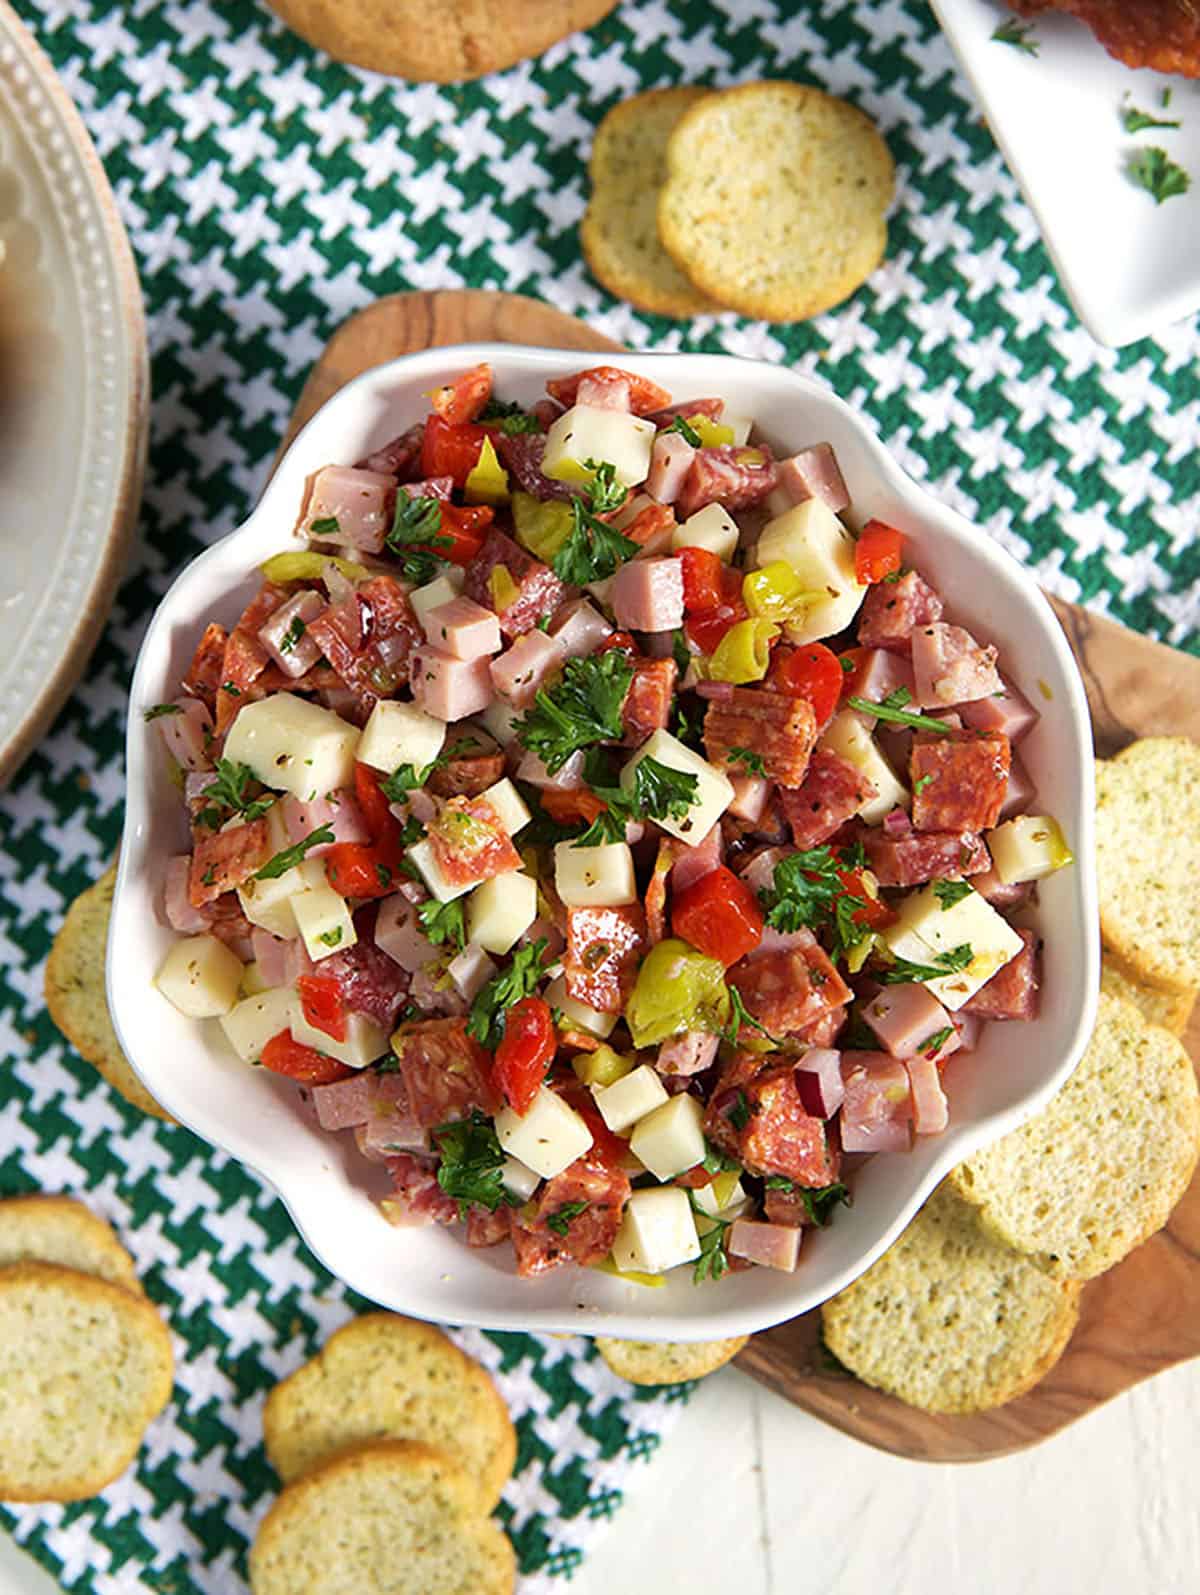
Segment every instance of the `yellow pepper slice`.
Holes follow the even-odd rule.
[[[609,1046],[602,1045],[593,1052],[577,1054],[571,1061],[574,1072],[585,1085],[607,1087],[631,1072],[635,1066],[633,1058],[619,1054]]]
[[[507,567],[502,564],[496,564],[489,574],[488,582],[490,594],[497,612],[502,612],[511,606],[520,595],[520,588]]]
[[[732,444],[734,440],[734,431],[732,427],[715,421],[708,417],[700,415],[686,417],[687,424],[700,436],[701,446],[712,447]]]
[[[484,504],[499,505],[509,501],[508,475],[500,462],[490,437],[485,437],[478,460],[465,479],[464,496],[468,504]]]
[[[770,644],[779,634],[780,627],[768,619],[741,620],[726,632],[707,664],[706,673],[711,679],[731,682],[736,685],[762,680],[766,674],[770,659]]]
[[[369,573],[365,567],[350,560],[309,550],[285,552],[271,557],[259,567],[267,580],[281,583],[297,580],[319,580],[331,564],[349,580],[357,582],[366,579]]]
[[[549,563],[565,542],[574,524],[574,514],[569,504],[561,500],[541,501],[519,490],[512,494],[512,510],[516,541],[544,563]]]

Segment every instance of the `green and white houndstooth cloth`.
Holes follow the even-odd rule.
[[[0,1194],[38,1188],[78,1191],[118,1225],[177,1338],[176,1395],[133,1470],[96,1500],[68,1507],[0,1508],[0,1518],[70,1591],[226,1594],[243,1588],[245,1550],[277,1486],[260,1445],[262,1395],[364,1304],[310,1259],[270,1191],[187,1133],[135,1115],[65,1048],[41,1006],[43,960],[68,902],[102,871],[120,835],[125,687],[148,615],[182,563],[239,522],[253,502],[307,370],[340,320],[385,292],[465,285],[533,293],[637,347],[700,348],[791,362],[863,407],[908,469],[1032,566],[1046,586],[1195,652],[1200,635],[1200,558],[1191,532],[1200,508],[1200,337],[1192,322],[1118,352],[1098,348],[1073,318],[1026,209],[922,0],[627,0],[600,26],[500,75],[461,87],[409,86],[336,65],[312,51],[253,0],[16,0],[78,103],[113,182],[141,270],[149,317],[154,398],[150,461],[138,554],[86,678],[0,806]],[[776,329],[726,316],[681,324],[644,316],[611,299],[589,278],[576,243],[592,129],[612,103],[642,88],[685,82],[725,84],[766,75],[816,82],[859,103],[880,123],[899,165],[887,263],[849,304],[804,326]],[[497,1375],[519,1426],[519,1466],[502,1508],[531,1595],[577,1568],[590,1535],[648,1475],[629,1466],[659,1445],[677,1402],[619,1384],[581,1341],[464,1332],[459,1340]]]

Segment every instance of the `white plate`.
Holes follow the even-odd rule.
[[[108,183],[85,129],[47,59],[4,0],[0,0],[0,239],[5,259],[0,271],[15,282],[38,353],[0,455],[0,783],[8,778],[43,734],[80,674],[108,613],[138,506],[145,452],[148,375],[142,303],[133,259]]]
[[[923,1138],[911,1154],[875,1157],[855,1176],[853,1209],[824,1232],[809,1232],[796,1274],[757,1269],[696,1289],[686,1268],[675,1271],[663,1289],[647,1289],[589,1270],[564,1267],[536,1281],[517,1281],[509,1247],[471,1250],[443,1229],[389,1229],[370,1200],[387,1182],[357,1154],[351,1137],[325,1135],[300,1115],[294,1086],[237,1062],[217,1023],[186,1021],[152,986],[153,977],[174,937],[161,919],[164,862],[187,847],[188,832],[156,725],[143,723],[143,709],[173,695],[207,621],[233,623],[257,584],[257,564],[286,545],[311,472],[326,463],[359,459],[424,413],[428,390],[484,359],[494,365],[498,394],[530,404],[548,379],[580,368],[579,352],[476,345],[423,351],[368,371],[331,398],[293,441],[250,520],[189,565],[162,601],[145,638],[131,690],[126,818],[108,947],[108,1000],[124,1051],[151,1093],[182,1122],[271,1181],[316,1255],[355,1290],[397,1311],[438,1321],[505,1329],[581,1332],[654,1339],[707,1339],[754,1331],[802,1313],[848,1283],[891,1242],[951,1165],[1024,1119],[1057,1090],[1078,1058],[1092,1026],[1099,970],[1092,832],[1092,732],[1082,684],[1061,628],[1032,577],[995,543],[925,493],[900,470],[861,415],[817,382],[766,364],[701,354],[622,356],[622,364],[663,384],[679,399],[719,392],[735,413],[760,417],[767,441],[784,450],[826,438],[834,444],[859,518],[877,516],[905,529],[913,561],[946,596],[949,614],[1001,648],[1001,662],[1043,714],[1020,748],[1046,807],[1063,825],[1080,862],[1042,882],[1037,924],[1045,939],[1045,1001],[1035,1023],[989,1025],[977,1052],[953,1061],[945,1073],[953,1120],[945,1136]]]
[[[932,6],[978,96],[989,125],[1034,212],[1064,288],[1082,322],[1100,343],[1123,346],[1200,309],[1200,88],[1195,82],[1127,68],[1110,57],[1085,25],[1067,14],[1047,13],[1032,20],[1028,37],[1039,45],[1036,57],[991,38],[999,23],[1022,21],[997,0],[931,0]],[[1191,175],[1190,191],[1159,204],[1124,171],[1132,153],[1156,144]],[[1120,115],[1125,103],[1155,116],[1181,120],[1182,128],[1126,133]],[[1162,108],[1163,90],[1171,90],[1170,108]]]

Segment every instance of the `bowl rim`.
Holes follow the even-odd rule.
[[[131,880],[143,853],[151,797],[141,707],[159,696],[147,693],[145,679],[156,643],[208,566],[273,516],[277,501],[292,492],[297,463],[333,413],[353,408],[362,393],[382,389],[397,378],[418,380],[423,367],[459,369],[487,360],[504,378],[582,368],[590,351],[485,342],[438,346],[412,352],[368,369],[341,387],[308,419],[279,459],[258,501],[240,525],[182,568],[158,604],[141,644],[131,684],[126,734],[126,808],[106,958],[106,987],[112,1020],[125,1055],[148,1090],[183,1124],[221,1155],[237,1159],[279,1196],[304,1244],[330,1273],[367,1298],[409,1315],[489,1329],[560,1333],[600,1333],[651,1340],[701,1340],[760,1331],[805,1313],[856,1279],[894,1241],[953,1165],[1026,1121],[1056,1093],[1078,1062],[1093,1028],[1099,982],[1099,940],[1093,840],[1094,782],[1090,717],[1083,682],[1062,628],[1038,584],[1010,553],[904,471],[867,417],[821,381],[769,362],[710,352],[597,352],[591,364],[615,364],[648,375],[675,367],[674,390],[687,381],[680,366],[726,367],[753,381],[784,384],[796,396],[833,409],[856,435],[881,481],[921,518],[922,535],[957,542],[1025,599],[1066,685],[1069,724],[1082,755],[1080,809],[1075,821],[1076,897],[1083,925],[1093,927],[1075,953],[1083,962],[1082,996],[1069,1041],[1055,1069],[1017,1104],[972,1124],[960,1124],[891,1218],[854,1260],[819,1288],[804,1290],[804,1266],[788,1277],[796,1286],[773,1304],[741,1305],[727,1275],[720,1291],[705,1293],[696,1315],[646,1315],[633,1306],[569,1311],[538,1304],[534,1281],[518,1281],[511,1308],[444,1315],[435,1299],[396,1299],[336,1257],[314,1237],[299,1194],[266,1156],[249,1156],[222,1143],[216,1126],[198,1123],[173,1092],[171,1072],[156,1073],[135,1015],[125,1009],[116,975],[126,923],[134,910]],[[281,541],[295,523],[295,513],[283,514]],[[461,1238],[446,1233],[445,1245],[466,1252]],[[626,1292],[655,1295],[625,1284]],[[303,476],[327,461],[311,463]]]

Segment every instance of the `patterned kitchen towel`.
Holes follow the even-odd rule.
[[[1200,340],[1193,320],[1118,352],[1096,346],[1068,309],[1037,231],[923,0],[630,0],[594,29],[504,73],[464,86],[408,85],[337,65],[307,47],[253,0],[15,0],[78,104],[110,174],[143,277],[152,359],[151,452],[137,554],[85,679],[0,804],[0,1188],[76,1189],[120,1226],[178,1338],[177,1402],[154,1429],[137,1469],[90,1504],[0,1513],[69,1590],[236,1592],[246,1543],[275,1485],[259,1444],[259,1398],[361,1304],[310,1260],[279,1205],[257,1181],[183,1131],[140,1120],[64,1048],[41,1006],[43,960],[69,901],[103,870],[120,834],[126,685],[149,614],[184,561],[238,524],[255,500],[306,372],[340,321],[381,294],[406,288],[489,287],[536,294],[634,346],[713,350],[785,362],[828,383],[869,416],[909,471],[1029,564],[1048,587],[1195,652],[1200,646]],[[898,166],[887,263],[848,304],[805,325],[774,328],[725,315],[681,324],[633,312],[591,281],[577,245],[591,133],[610,105],[641,88],[691,81],[719,85],[765,76],[816,82],[859,103],[882,126]],[[630,1460],[654,1449],[675,1405],[616,1384],[579,1342],[471,1335],[464,1342],[498,1372],[521,1429],[521,1468],[505,1506],[531,1590],[576,1565],[590,1531],[617,1506]]]

